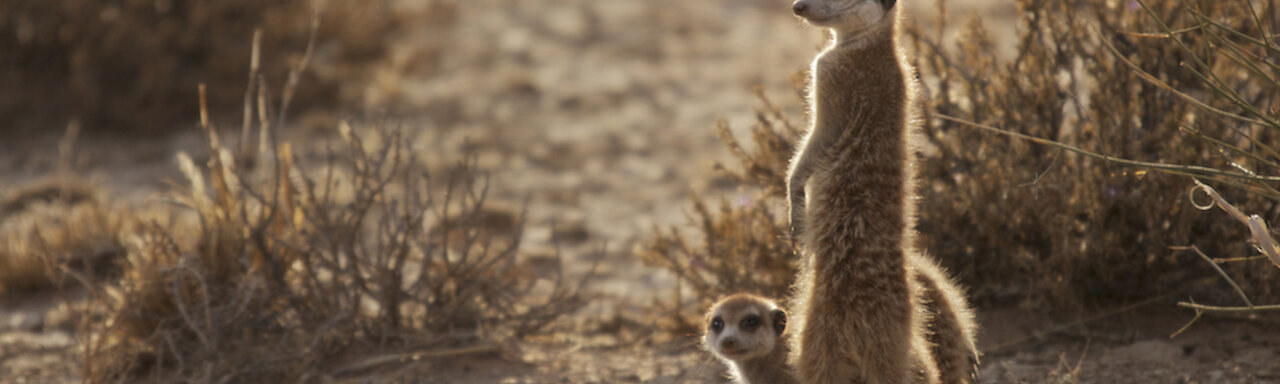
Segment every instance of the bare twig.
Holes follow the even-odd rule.
[[[311,20],[308,41],[306,49],[302,59],[296,67],[290,71],[288,79],[284,89],[277,125],[279,127],[283,127],[286,119],[289,108],[294,96],[302,73],[306,71],[315,48],[317,35],[320,22],[320,5],[313,3]]]
[[[1082,155],[1116,164],[1144,168],[1178,174],[1211,175],[1258,181],[1280,182],[1280,177],[1252,175],[1236,172],[1225,171],[1218,169],[1200,166],[1138,161],[1101,154],[1056,141],[1040,138],[950,116],[938,114],[938,118],[947,121],[1000,134],[1035,143],[1064,149]]]
[[[500,351],[500,346],[492,342],[488,342],[477,345],[458,348],[446,348],[415,352],[397,353],[368,358],[335,370],[334,376],[342,376],[364,371],[384,365],[415,360],[461,357],[462,356],[492,354]]]
[[[1177,307],[1193,309],[1199,311],[1203,311],[1209,313],[1252,313],[1268,311],[1280,311],[1280,305],[1257,305],[1250,307],[1229,307],[1204,305],[1188,302],[1178,302]]]
[[[1190,327],[1194,324],[1203,316],[1204,312],[1205,311],[1197,310],[1195,312],[1195,316],[1184,325],[1170,335],[1169,338],[1172,339],[1190,329]]]
[[[80,132],[81,126],[79,119],[73,119],[68,122],[64,136],[59,140],[58,147],[58,161],[57,172],[60,177],[65,177],[70,176],[74,169],[75,165],[75,143],[78,138]]]
[[[247,85],[243,102],[243,113],[242,130],[239,143],[240,149],[241,162],[245,165],[252,163],[257,153],[251,134],[253,118],[254,95],[257,87],[257,82],[259,77],[260,57],[260,52],[262,33],[261,28],[256,28],[254,32],[250,60],[250,68]]]
[[[1192,193],[1196,191],[1202,191],[1211,197],[1213,201],[1208,204],[1202,204],[1195,202],[1193,194],[1190,201],[1199,209],[1204,210],[1211,209],[1215,206],[1223,210],[1249,228],[1256,248],[1276,266],[1280,269],[1280,247],[1271,235],[1267,224],[1257,215],[1246,216],[1238,209],[1223,198],[1213,188],[1195,179],[1196,186],[1192,188]]]
[[[1171,292],[1131,304],[1090,316],[1035,332],[1030,335],[1002,343],[992,347],[984,349],[983,353],[989,354],[1005,350],[1016,345],[1038,338],[1098,320],[1129,312],[1165,299],[1177,294],[1179,292]]]
[[[1249,308],[1255,307],[1253,303],[1234,280],[1227,275],[1227,273],[1210,258],[1197,247],[1193,245],[1194,246],[1176,247],[1170,247],[1175,250],[1192,251],[1198,255],[1215,269],[1221,277],[1227,281]]]

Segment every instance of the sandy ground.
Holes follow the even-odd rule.
[[[461,3],[454,27],[417,23],[398,33],[390,55],[363,96],[365,118],[393,121],[421,131],[416,149],[442,163],[469,146],[479,148],[482,167],[493,170],[497,199],[512,204],[531,197],[527,247],[534,251],[551,248],[552,228],[577,227],[588,233],[584,241],[563,244],[573,273],[581,274],[597,258],[603,267],[589,290],[596,298],[591,306],[563,321],[564,334],[505,348],[503,353],[408,363],[373,376],[378,381],[439,383],[462,382],[594,382],[725,383],[720,365],[695,347],[698,336],[655,334],[650,302],[671,293],[674,282],[665,272],[643,266],[631,252],[656,226],[684,225],[691,191],[733,198],[741,193],[713,171],[714,163],[728,158],[713,128],[716,118],[726,118],[741,138],[753,119],[753,87],[759,87],[799,121],[801,106],[787,77],[802,70],[823,39],[822,32],[799,25],[781,0],[636,1],[632,0],[471,0]],[[1177,339],[1167,337],[1191,317],[1159,303],[1080,324],[1015,308],[981,308],[984,382],[1066,382],[1069,374],[1081,382],[1224,383],[1280,382],[1280,335],[1274,323],[1206,318]],[[74,336],[54,299],[45,297],[0,299],[0,382],[76,382]],[[170,137],[123,142],[104,139],[80,145],[81,170],[124,201],[142,202],[167,189],[164,180],[180,180],[172,156],[179,149],[198,153],[201,144],[193,129]],[[54,169],[56,137],[0,142],[0,185],[15,185]],[[961,0],[949,3],[953,28],[964,14],[982,15],[998,39],[1012,29],[1016,10],[1010,1]],[[937,23],[935,5],[908,2],[909,8],[926,29]],[[333,134],[317,130],[290,132],[291,139],[304,142]],[[424,9],[422,1],[402,0],[401,11],[409,16]],[[371,377],[335,377],[336,382],[363,382]]]

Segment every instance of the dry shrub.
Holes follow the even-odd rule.
[[[116,271],[115,262],[124,252],[118,237],[129,225],[128,212],[108,208],[93,186],[84,180],[66,177],[53,177],[33,182],[10,192],[0,203],[0,294],[18,294],[62,286],[72,278],[95,280]]]
[[[961,277],[977,300],[1016,297],[1032,305],[1064,308],[1132,301],[1193,287],[1187,283],[1214,274],[1193,255],[1170,250],[1175,246],[1195,245],[1214,255],[1226,257],[1251,255],[1247,232],[1219,215],[1200,213],[1187,200],[1192,181],[1187,175],[1229,184],[1241,182],[1195,172],[1156,173],[975,130],[943,119],[929,119],[925,131],[937,154],[923,158],[919,231],[925,246]],[[1065,0],[1021,0],[1016,56],[1000,60],[987,53],[997,51],[982,24],[976,19],[970,22],[952,49],[945,48],[941,38],[915,30],[910,31],[920,71],[925,78],[927,111],[1072,145],[1118,158],[1233,170],[1232,162],[1257,171],[1261,165],[1248,157],[1266,157],[1264,143],[1274,143],[1274,132],[1213,113],[1178,97],[1172,90],[1194,96],[1221,110],[1248,115],[1241,106],[1196,73],[1213,73],[1247,105],[1271,106],[1277,90],[1246,66],[1219,56],[1207,70],[1190,63],[1226,50],[1222,30],[1194,29],[1179,35],[1179,41],[1159,38],[1165,30],[1135,1]],[[1176,31],[1212,20],[1255,36],[1259,26],[1244,3],[1205,1],[1148,2],[1156,15]],[[1235,274],[1263,295],[1274,294],[1275,270],[1256,263],[1235,264]],[[1274,219],[1276,204],[1256,189],[1235,189],[1230,198],[1248,212],[1262,212]],[[1245,45],[1239,36],[1225,36],[1237,46]],[[1218,284],[1215,292],[1229,292],[1225,284]],[[1229,147],[1250,148],[1233,153]]]
[[[1154,12],[1180,34],[1179,43],[1135,32],[1163,33],[1156,21],[1131,2],[1092,0],[1020,0],[1017,54],[1003,59],[980,21],[973,19],[952,47],[939,35],[908,27],[904,41],[912,48],[922,78],[925,119],[919,178],[921,244],[966,285],[975,303],[1015,300],[1029,307],[1061,310],[1110,305],[1189,291],[1230,302],[1236,295],[1195,255],[1171,247],[1192,245],[1223,258],[1254,255],[1247,228],[1222,214],[1200,212],[1187,199],[1194,177],[1237,187],[1226,197],[1248,213],[1261,213],[1268,222],[1276,222],[1279,194],[1267,183],[1175,170],[1188,164],[1224,170],[1273,171],[1280,157],[1268,149],[1278,127],[1246,124],[1199,107],[1170,90],[1189,94],[1218,109],[1265,122],[1276,120],[1275,49],[1249,44],[1244,36],[1259,36],[1259,28],[1245,4],[1207,1],[1150,2]],[[696,297],[676,300],[689,325],[697,324],[697,312],[721,294],[740,291],[782,295],[793,268],[781,210],[785,170],[798,132],[766,99],[752,134],[757,147],[750,153],[726,134],[729,149],[742,165],[734,177],[759,194],[744,204],[722,204],[719,211],[709,210],[703,198],[694,196],[695,226],[703,241],[693,244],[676,229],[657,232],[649,245],[638,252],[646,261],[671,271]],[[1115,157],[1176,165],[1174,172],[1152,172],[962,126],[936,116],[943,115],[1081,147]],[[1253,297],[1277,300],[1276,269],[1258,259],[1227,265],[1228,271]],[[1208,82],[1182,63],[1239,48],[1254,61],[1219,56],[1210,70],[1222,84]],[[1227,27],[1211,30],[1185,30],[1200,23],[1194,12]],[[1150,82],[1118,57],[1123,57],[1164,85]],[[1276,8],[1259,10],[1260,15],[1275,14]]]
[[[677,314],[673,326],[680,329],[695,329],[701,326],[700,312],[721,296],[739,292],[749,292],[777,298],[784,297],[794,277],[794,253],[786,231],[786,212],[777,210],[778,202],[785,198],[784,180],[793,145],[801,134],[800,128],[787,119],[763,94],[757,91],[762,107],[756,110],[757,123],[751,129],[754,147],[748,151],[730,132],[726,122],[720,121],[717,127],[722,139],[741,166],[737,169],[718,167],[737,182],[752,189],[750,198],[735,202],[722,201],[715,210],[700,196],[693,196],[694,211],[693,224],[701,235],[701,242],[692,242],[675,226],[664,231],[655,227],[655,235],[636,252],[647,264],[663,268],[675,274],[679,281],[690,288],[694,296],[687,301],[679,297],[682,287],[676,287],[677,297],[673,305],[686,310],[671,311]]]
[[[197,109],[193,96],[198,83],[237,84],[244,83],[250,52],[245,44],[260,27],[266,63],[297,61],[308,41],[314,9],[320,10],[320,27],[316,34],[324,49],[329,76],[310,74],[307,90],[301,96],[300,103],[330,105],[339,101],[338,80],[352,81],[353,68],[382,55],[385,37],[396,25],[385,0],[230,0],[206,1],[154,0],[100,1],[92,0],[10,0],[0,3],[0,77],[0,115],[19,123],[7,124],[5,130],[26,129],[64,123],[68,115],[79,116],[90,132],[103,130],[149,133],[165,132],[185,122]],[[243,91],[232,87],[218,87],[210,94],[214,115],[232,113]],[[287,66],[263,68],[266,80],[274,84],[284,83]]]
[[[183,154],[179,160],[191,186],[175,198],[195,213],[195,219],[151,222],[129,239],[125,276],[118,287],[107,287],[101,301],[105,321],[91,324],[86,342],[85,376],[92,382],[132,382],[145,377],[166,382],[285,382],[312,381],[374,366],[350,360],[383,351],[468,346],[487,341],[503,341],[542,329],[559,316],[577,309],[585,302],[557,273],[539,276],[519,257],[524,214],[495,210],[487,201],[488,180],[469,160],[447,171],[442,179],[431,178],[400,131],[381,129],[358,130],[342,125],[342,144],[318,177],[298,167],[287,143],[274,151],[275,166],[255,174],[237,169],[230,154],[210,135],[211,158],[204,170]]]

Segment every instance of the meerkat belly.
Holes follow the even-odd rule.
[[[896,238],[885,234],[902,234],[905,224],[903,212],[904,188],[902,170],[890,164],[867,162],[859,162],[847,167],[834,167],[826,169],[814,176],[816,180],[809,183],[807,197],[812,203],[809,207],[821,207],[811,211],[810,223],[813,234],[821,236],[838,236],[850,241]],[[876,244],[881,246],[898,247],[896,240],[894,244]]]

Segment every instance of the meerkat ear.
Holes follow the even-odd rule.
[[[776,309],[771,312],[772,321],[774,330],[779,336],[785,331],[787,318],[786,313],[780,309]]]

